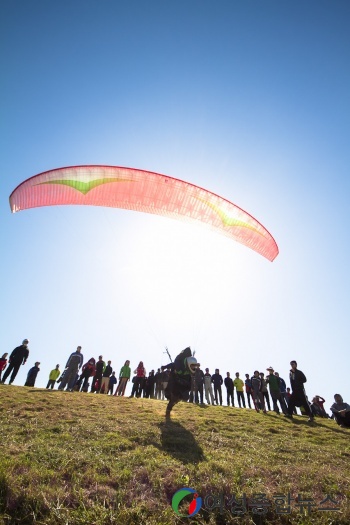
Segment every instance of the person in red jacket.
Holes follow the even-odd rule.
[[[95,359],[91,358],[88,362],[83,365],[82,369],[82,373],[77,383],[77,388],[79,391],[81,386],[81,391],[86,392],[88,391],[89,381],[90,377],[95,375],[96,368],[95,363]]]
[[[6,367],[8,360],[7,358],[8,354],[9,353],[4,353],[0,359],[0,383],[1,381],[1,376],[3,371]]]

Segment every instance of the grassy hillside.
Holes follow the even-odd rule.
[[[339,427],[333,421],[319,420],[312,426],[301,416],[291,421],[272,412],[266,415],[245,409],[180,404],[174,408],[172,422],[165,422],[165,401],[120,398],[89,394],[60,392],[0,385],[0,424],[2,439],[2,452],[0,458],[0,524],[88,525],[169,524],[187,523],[210,524],[251,523],[288,524],[349,524],[350,431]],[[171,507],[172,495],[182,487],[191,487],[202,497],[202,508],[194,518],[179,517]],[[252,508],[243,516],[232,515],[230,500],[234,494],[240,498],[244,492],[249,497],[264,493],[272,506],[263,517],[253,515]],[[311,498],[316,510],[327,495],[338,502],[339,511],[312,510],[310,516],[297,498],[299,493],[304,499]],[[291,496],[291,514],[277,514],[274,497],[278,493]],[[185,515],[192,496],[180,503],[179,512]]]

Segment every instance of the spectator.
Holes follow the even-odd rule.
[[[59,364],[57,364],[55,368],[56,369],[51,370],[50,374],[49,375],[49,381],[48,381],[46,389],[50,389],[49,388],[53,389],[55,384],[57,380],[60,375]]]
[[[344,402],[342,397],[339,393],[334,395],[335,402],[330,408],[338,425],[344,428],[350,428],[350,405]]]
[[[215,374],[212,375],[212,382],[214,386],[214,396],[216,404],[217,405],[218,405],[220,401],[220,405],[222,405],[222,391],[221,387],[223,383],[223,379],[219,372],[219,369],[215,369]]]
[[[252,399],[252,391],[251,380],[248,373],[246,373],[245,376],[245,385],[247,400],[249,408],[252,408],[250,400]]]
[[[102,374],[101,390],[100,391],[101,393],[108,394],[109,384],[109,380],[113,370],[111,366],[111,361],[108,361],[106,366]]]
[[[137,375],[135,375],[132,380],[132,390],[130,395],[129,398],[137,397],[138,387],[138,379]],[[119,384],[118,387],[119,389]]]
[[[230,376],[230,372],[227,372],[227,376],[224,381],[225,386],[227,391],[227,406],[230,406],[230,401],[231,399],[232,407],[236,406],[234,404],[234,386],[232,378]]]
[[[66,368],[64,372],[61,377],[60,386],[59,384],[58,390],[63,390],[66,386],[68,391],[73,391],[74,384],[76,383],[76,379],[78,372],[81,368],[83,364],[83,356],[81,353],[82,346],[78,346],[76,351],[70,355],[66,364]]]
[[[4,353],[0,359],[0,384],[1,382],[1,376],[4,369],[6,368],[8,361],[7,356],[8,358],[8,353]]]
[[[155,384],[155,374],[154,370],[151,370],[148,376],[145,380],[144,386],[145,385],[144,397],[153,399],[154,398]]]
[[[204,388],[207,404],[211,404],[214,405],[214,397],[212,387],[212,377],[210,373],[209,372],[209,368],[205,368],[204,381]]]
[[[158,368],[156,373],[155,376],[155,398],[159,400],[161,399],[162,385],[162,373],[160,368]]]
[[[112,374],[109,379],[108,394],[113,395],[114,386],[117,382],[117,378],[115,377],[115,373],[113,370]]]
[[[241,403],[242,403],[244,408],[246,407],[245,404],[244,394],[243,392],[244,384],[243,380],[239,378],[239,372],[236,372],[235,376],[236,376],[234,381],[233,382],[234,386],[236,389],[236,393],[239,407],[242,408]]]
[[[120,371],[119,376],[119,382],[118,386],[114,395],[123,396],[124,396],[126,387],[131,375],[130,362],[129,360],[126,360],[123,366]]]
[[[141,360],[137,368],[135,369],[134,374],[136,374],[137,379],[136,382],[136,397],[141,397],[142,389],[143,391],[146,375],[146,369],[145,369],[142,361]]]
[[[252,390],[252,396],[256,411],[258,412],[262,409],[265,414],[266,414],[266,410],[264,400],[264,396],[262,390],[261,392],[262,384],[261,378],[259,373],[260,372],[256,370],[251,378]]]
[[[279,382],[280,392],[282,396],[284,399],[286,407],[288,406],[287,395],[286,388],[286,384],[283,378],[281,378],[278,372],[275,372],[275,376],[278,378]]]
[[[29,341],[28,339],[24,339],[21,346],[16,347],[12,352],[9,358],[9,363],[7,367],[2,380],[1,383],[5,384],[7,378],[10,374],[12,372],[10,379],[9,384],[12,384],[19,370],[20,366],[25,364],[27,360],[29,355],[29,351],[28,347]]]
[[[165,391],[168,385],[169,380],[170,372],[169,370],[163,370],[162,372],[161,381],[162,379],[161,388],[161,399],[164,400],[165,400]]]
[[[203,394],[204,378],[204,374],[200,367],[200,364],[197,364],[194,374],[191,375],[191,389],[189,401],[191,403],[195,402],[195,403],[199,404],[199,402],[203,405]]]
[[[289,400],[288,411],[289,412],[285,415],[292,419],[294,410],[296,406],[303,406],[306,414],[309,415],[309,422],[314,422],[314,417],[311,411],[310,407],[304,388],[304,384],[307,380],[303,372],[297,368],[297,362],[293,360],[290,363],[291,367],[290,374],[290,379],[292,394]]]
[[[316,395],[312,400],[311,409],[314,415],[318,415],[319,417],[328,418],[329,418],[329,416],[326,412],[324,408],[325,399],[320,396]]]
[[[271,399],[272,397],[274,411],[278,414],[281,413],[277,404],[277,401],[279,401],[282,411],[285,415],[287,412],[287,407],[285,403],[284,398],[280,391],[280,382],[278,377],[274,373],[274,368],[270,367],[266,370],[270,372],[266,379],[266,383],[268,384],[270,391]]]
[[[291,391],[290,387],[287,387],[286,392],[287,407],[287,409],[289,405],[289,401],[292,394],[291,395]],[[293,414],[296,415],[297,415],[297,412],[295,407],[293,410]]]
[[[77,382],[77,386],[78,392],[81,389],[82,392],[88,392],[89,382],[89,378],[94,376],[96,371],[96,365],[95,358],[90,358],[88,362],[83,365],[82,369],[82,373],[79,378]]]
[[[261,391],[263,395],[267,405],[269,412],[271,409],[269,395],[265,378],[264,377],[264,373],[261,372],[260,374],[261,382]]]
[[[33,387],[34,387],[37,375],[40,370],[39,366],[40,364],[40,362],[35,362],[35,364],[28,372],[27,378],[24,386]]]
[[[106,365],[104,361],[103,362],[103,357],[104,356],[100,355],[98,360],[96,363],[96,368],[93,380],[92,379],[91,392],[92,393],[96,392],[97,393],[100,391],[102,383],[102,379],[103,373],[106,367]]]

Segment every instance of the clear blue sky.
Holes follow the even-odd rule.
[[[37,359],[42,363],[36,386],[46,386],[49,371],[58,363],[63,367],[70,353],[80,344],[86,359],[101,354],[119,370],[127,358],[134,368],[142,359],[148,371],[166,363],[165,345],[173,355],[190,344],[203,367],[242,374],[273,365],[287,380],[290,359],[296,359],[307,377],[306,394],[325,396],[328,408],[336,391],[350,404],[349,369],[349,227],[350,4],[347,0],[295,2],[245,0],[241,1],[73,1],[4,0],[0,8],[2,90],[1,103],[1,242],[2,352],[10,351],[26,337],[30,338],[30,360],[17,376],[16,384],[23,385],[28,369]],[[120,210],[83,207],[38,208],[11,215],[8,200],[9,193],[23,180],[45,170],[76,164],[99,164],[128,166],[162,173],[202,186],[234,202],[257,218],[275,237],[281,253],[273,263],[235,242],[202,229],[155,216]]]

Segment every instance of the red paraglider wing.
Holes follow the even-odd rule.
[[[170,177],[151,172],[129,168],[91,165],[60,168],[42,173],[28,179],[19,185],[10,196],[10,207],[13,212],[35,207],[58,205],[89,205],[121,208],[166,216],[182,220],[199,221],[256,251],[272,262],[278,254],[278,247],[270,233],[256,220],[246,212],[227,200],[195,185]]]

